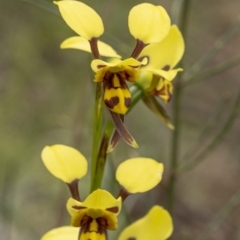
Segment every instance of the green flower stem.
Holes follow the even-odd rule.
[[[219,145],[231,128],[232,124],[233,126],[234,121],[238,115],[240,110],[240,90],[237,97],[237,98],[230,114],[225,124],[220,131],[215,137],[211,143],[198,155],[192,160],[183,165],[178,169],[179,173],[185,172],[190,170],[192,169],[204,159],[205,159],[207,155],[211,152]]]
[[[100,108],[97,103],[95,106],[95,110],[94,125],[95,126],[92,154],[93,158],[92,156],[91,187],[91,192],[95,190],[101,186],[102,179],[105,167],[106,160],[107,156],[106,152],[108,147],[109,141],[110,138],[113,132],[114,128],[112,121],[109,120],[106,125],[104,133],[102,138],[100,143],[102,120],[102,104]],[[132,103],[130,108],[128,112],[128,114],[131,110],[141,98],[143,91],[140,87],[136,85],[132,85],[130,89],[130,90],[132,97]],[[100,97],[96,94],[96,99]],[[101,118],[101,123],[97,121]],[[100,117],[98,118],[98,114],[100,114]],[[102,103],[102,99],[101,102]]]
[[[138,102],[143,96],[144,92],[141,87],[136,84],[135,84],[131,86],[129,90],[130,90],[132,98],[131,101],[131,105],[127,113],[129,113]]]
[[[196,240],[205,240],[209,239],[210,235],[216,230],[217,230],[220,226],[228,217],[239,205],[240,203],[240,189],[238,189],[236,193],[233,196],[226,204],[222,209],[214,218],[210,224],[208,226],[200,235]]]
[[[106,127],[105,126],[105,131],[102,138],[97,157],[96,165],[95,169],[95,173],[93,175],[93,180],[92,184],[91,191],[93,191],[99,188],[101,185],[102,180],[105,166],[107,154],[107,150],[110,137],[114,129],[114,127],[111,121],[108,121]]]
[[[102,88],[101,83],[97,83],[96,88],[95,104],[94,113],[93,133],[93,138],[92,153],[92,157],[91,176],[91,183],[90,192],[95,191],[93,190],[101,186],[101,182],[98,183],[94,180],[97,168],[98,162],[98,155],[99,145],[101,137],[102,131],[102,127],[103,107],[103,92]]]
[[[183,87],[183,83],[181,77],[176,81],[175,90],[175,96],[173,100],[173,124],[175,128],[175,131],[173,131],[172,140],[171,150],[170,167],[170,173],[169,184],[167,190],[167,207],[170,212],[172,212],[175,197],[176,179],[176,174],[178,166],[179,154],[179,148],[180,130],[181,124],[180,120],[181,108],[182,93]],[[182,1],[181,8],[181,13],[180,17],[179,26],[182,32],[183,36],[186,36],[186,32],[187,22],[189,12],[190,4],[191,0],[184,0],[186,1]]]

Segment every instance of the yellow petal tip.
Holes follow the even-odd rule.
[[[133,141],[132,146],[132,147],[136,148],[140,148],[139,147],[136,141]]]
[[[175,127],[170,123],[167,124],[167,125],[171,130],[175,130]]]
[[[107,149],[106,153],[109,153],[113,151],[114,149],[112,145],[113,144],[109,144],[108,148]]]

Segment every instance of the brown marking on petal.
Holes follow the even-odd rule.
[[[107,220],[105,218],[99,217],[101,218],[97,218],[96,220],[98,224],[98,233],[103,234],[106,232],[106,229],[108,226]]]
[[[85,215],[80,222],[80,226],[83,228],[83,232],[85,232],[89,231],[88,227],[91,222],[92,222],[92,218],[86,215]]]
[[[77,210],[85,209],[87,207],[79,206],[73,206],[71,207]]]
[[[117,76],[120,81],[120,82],[125,80],[125,76],[124,71],[123,71],[116,73]]]
[[[119,97],[115,96],[116,97],[111,97],[111,99],[109,100],[104,100],[105,103],[108,108],[113,109],[115,105],[116,106],[119,102]]]
[[[126,102],[124,102],[126,107],[129,108],[131,103],[131,98],[126,98],[125,96],[124,101]]]
[[[113,213],[117,213],[119,210],[120,209],[116,206],[114,207],[108,208],[105,210],[112,212]]]
[[[106,67],[106,65],[97,65],[97,68],[100,69],[104,67]]]
[[[170,69],[170,65],[167,65],[163,67],[162,70],[168,71]]]
[[[126,240],[136,240],[136,238],[135,237],[131,237]]]

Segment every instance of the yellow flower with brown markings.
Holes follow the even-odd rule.
[[[107,239],[107,231],[117,229],[118,225],[118,221],[117,217],[121,210],[122,202],[131,194],[147,192],[159,184],[162,178],[163,168],[163,164],[149,158],[132,158],[122,162],[117,169],[116,174],[116,178],[121,188],[117,198],[107,191],[102,189],[98,189],[88,195],[84,201],[81,201],[78,191],[78,182],[87,172],[87,161],[83,155],[77,150],[71,147],[57,144],[52,146],[46,146],[42,152],[42,159],[44,164],[51,174],[65,182],[69,188],[72,196],[67,203],[67,209],[71,217],[71,225],[78,228],[79,240],[85,240],[90,239],[94,240],[101,239]],[[51,240],[64,237],[57,234],[63,234],[62,228],[58,231],[51,231],[43,236],[42,240]],[[70,240],[73,235],[76,239],[75,231],[71,233],[72,229],[70,227],[71,231],[67,233]]]

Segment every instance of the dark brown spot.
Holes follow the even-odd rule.
[[[130,106],[131,102],[131,98],[124,98],[125,102],[125,105],[128,109]]]
[[[116,106],[119,102],[119,97],[115,96],[116,97],[111,97],[111,99],[109,100],[104,100],[105,103],[108,108],[113,109],[115,105]]]
[[[108,225],[107,220],[105,218],[99,217],[101,218],[97,218],[96,220],[99,225],[99,232],[104,232],[102,231],[108,227]]]
[[[114,207],[108,208],[105,210],[112,212],[113,213],[117,213],[119,210],[120,209],[116,206]]]
[[[100,69],[106,66],[107,65],[97,65],[97,68]]]
[[[136,238],[135,237],[131,237],[126,240],[136,240]]]
[[[167,65],[162,68],[162,69],[166,71],[168,71],[170,69],[170,65]]]
[[[73,206],[71,207],[77,210],[85,209],[87,207],[77,206]]]

